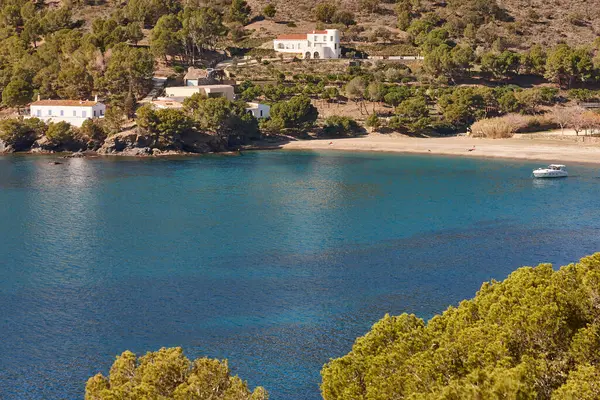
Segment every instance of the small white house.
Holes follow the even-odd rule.
[[[184,86],[194,86],[209,85],[218,83],[216,77],[216,72],[213,68],[203,69],[198,69],[190,67],[184,77]]]
[[[340,36],[339,30],[335,29],[313,31],[306,34],[292,34],[282,35],[274,39],[274,50],[278,52],[298,55],[304,59],[336,59],[341,57]]]
[[[103,118],[106,111],[106,106],[97,100],[91,101],[67,100],[39,100],[30,104],[30,117],[35,117],[47,122],[45,123],[63,121],[80,128],[86,119]]]
[[[247,102],[248,108],[247,106],[246,111],[250,113],[255,117],[258,119],[265,118],[269,118],[270,116],[270,106],[265,104],[249,102],[248,104]]]
[[[208,97],[224,97],[231,101],[234,101],[234,88],[230,85],[203,85],[199,86],[178,86],[168,87],[165,89],[167,97],[190,97],[197,93],[202,93]]]

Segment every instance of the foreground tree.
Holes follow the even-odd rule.
[[[260,386],[251,392],[246,383],[237,376],[231,376],[226,359],[222,361],[205,358],[201,358],[191,361],[184,356],[181,348],[163,348],[156,352],[149,352],[145,355],[138,358],[134,353],[127,351],[118,356],[112,366],[108,378],[99,373],[87,381],[84,400],[134,399],[203,399],[226,400],[268,400],[268,393]]]
[[[413,315],[404,314],[397,317],[386,316],[376,324],[368,334],[356,341],[350,353],[325,365],[322,371],[322,393],[325,400],[344,399],[523,399],[599,399],[600,352],[600,253],[554,271],[550,264],[520,268],[503,281],[484,283],[475,298],[461,302],[457,307],[451,307],[427,323]]]

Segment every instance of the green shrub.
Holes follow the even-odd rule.
[[[25,151],[29,149],[35,141],[35,140],[44,135],[47,128],[46,124],[42,121],[36,118],[31,118],[26,120],[18,119],[8,119],[0,120],[0,138],[4,143],[8,147],[14,151]]]
[[[594,91],[589,89],[570,89],[568,93],[569,98],[581,102],[594,102],[599,101],[600,97],[600,93],[598,91]]]
[[[365,126],[370,127],[368,128],[378,129],[381,125],[381,121],[379,117],[378,117],[376,113],[372,113],[367,119],[365,122]]]
[[[78,140],[77,134],[73,128],[69,123],[62,121],[55,123],[50,123],[47,130],[45,135],[49,139],[51,143],[57,146],[65,145]]]
[[[342,116],[329,116],[325,121],[323,129],[323,133],[329,136],[343,136],[357,133],[360,128],[357,122],[353,119],[348,117]]]
[[[310,99],[306,96],[302,95],[300,96],[294,96],[291,100],[275,103],[272,108],[270,115],[271,118],[270,127],[274,128],[279,126],[279,129],[288,129],[294,131],[300,131],[310,129],[314,124],[318,117],[318,109],[312,105]]]

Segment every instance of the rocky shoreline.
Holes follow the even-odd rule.
[[[13,153],[26,154],[54,154],[69,153],[63,158],[75,158],[105,156],[143,157],[190,156],[208,154],[219,154],[230,155],[239,154],[239,151],[232,149],[225,139],[214,135],[197,133],[183,135],[168,141],[137,129],[132,129],[107,137],[101,145],[91,149],[81,143],[65,143],[58,146],[50,141],[44,136],[32,142],[26,143],[21,143],[17,146],[11,146],[0,140],[0,155]]]

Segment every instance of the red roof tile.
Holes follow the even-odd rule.
[[[99,103],[95,101],[90,101],[68,100],[39,100],[30,104],[36,106],[51,106],[82,107],[90,107],[95,105]]]

